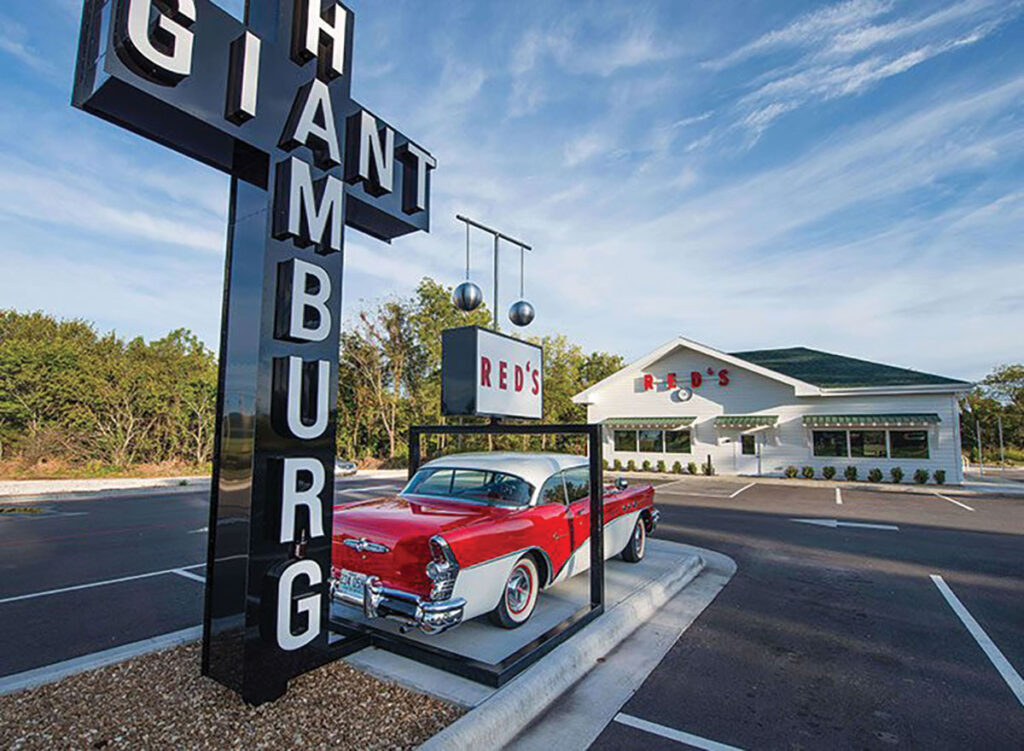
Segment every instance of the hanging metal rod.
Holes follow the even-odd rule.
[[[488,233],[497,238],[513,244],[523,249],[523,250],[532,252],[532,247],[516,239],[462,215],[456,215],[456,219],[468,225]]]

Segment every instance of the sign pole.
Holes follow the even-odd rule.
[[[348,225],[384,241],[429,228],[429,172],[437,166],[433,156],[350,99],[354,15],[337,0],[247,0],[244,24],[209,0],[85,0],[72,105],[229,174],[231,180],[206,578],[202,671],[255,705],[279,697],[290,679],[339,655],[328,635],[344,227]]]

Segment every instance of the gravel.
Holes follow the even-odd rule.
[[[72,676],[55,683],[0,698],[0,749],[105,748],[251,748],[328,747],[368,749],[402,749],[415,747],[460,717],[462,710],[452,705],[361,673],[340,660],[294,679],[283,699],[254,708],[244,704],[236,694],[199,674],[200,646],[195,643],[139,657],[116,665]]]

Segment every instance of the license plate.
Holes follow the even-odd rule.
[[[359,599],[363,599],[364,590],[364,586],[368,577],[363,574],[343,569],[339,577],[338,587],[341,592]]]

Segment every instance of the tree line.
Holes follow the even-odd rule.
[[[212,459],[217,379],[217,357],[195,334],[180,328],[157,340],[124,339],[81,320],[58,320],[41,312],[25,313],[0,310],[0,460],[17,460],[30,465],[49,459],[122,468],[143,463],[173,463],[202,468]],[[349,319],[340,340],[337,443],[339,456],[401,465],[407,456],[407,425],[441,424],[441,331],[463,325],[489,326],[490,314],[485,307],[466,315],[451,306],[451,289],[425,277],[410,298],[392,298],[363,308]],[[975,462],[979,427],[986,464],[998,460],[998,431],[1001,423],[1008,459],[1024,462],[1024,364],[999,366],[961,401],[963,450]],[[585,422],[585,407],[571,403],[571,396],[623,367],[622,357],[602,352],[587,353],[561,335],[535,339],[545,350],[544,422],[549,423]],[[491,449],[585,451],[580,436],[432,438],[424,447],[426,456],[449,450]],[[448,422],[482,422],[471,418],[448,418]]]
[[[200,467],[212,459],[217,379],[217,356],[193,333],[181,328],[151,342],[102,333],[83,320],[60,320],[41,312],[28,313],[0,310],[0,460],[17,460],[30,465],[49,459],[122,468],[144,463],[172,463]],[[451,289],[425,277],[412,297],[389,299],[358,311],[350,320],[341,336],[338,400],[338,455],[401,464],[407,455],[407,425],[444,423],[440,410],[441,331],[462,325],[489,325],[490,315],[485,308],[464,315],[450,303]],[[545,347],[545,422],[585,422],[585,408],[570,401],[572,395],[623,366],[621,358],[604,352],[586,353],[561,335],[535,340]],[[569,440],[557,437],[496,441],[463,439],[457,448],[583,449]],[[428,454],[448,447],[444,440],[436,439],[425,447]]]

